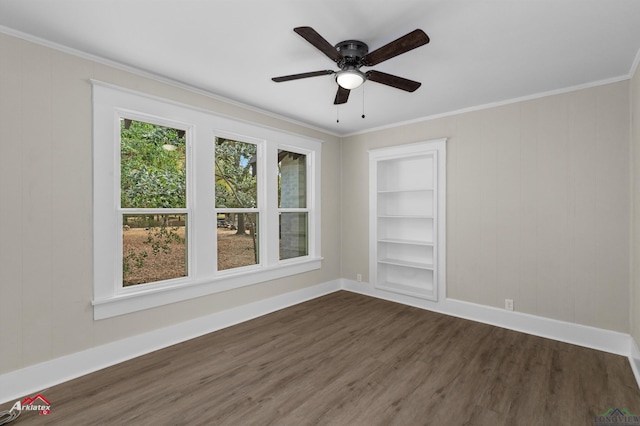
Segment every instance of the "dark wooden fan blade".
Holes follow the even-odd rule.
[[[343,59],[343,55],[333,46],[325,39],[311,27],[306,26],[302,27],[298,27],[294,28],[294,31],[327,56],[334,61],[337,62]]]
[[[421,85],[421,83],[404,78],[382,72],[373,70],[366,72],[367,79],[381,84],[387,85],[392,87],[410,92],[417,90]]]
[[[363,64],[367,66],[371,66],[375,65],[399,55],[421,46],[429,42],[429,38],[425,32],[419,29],[417,29],[371,52],[364,56],[363,60]]]
[[[342,86],[338,86],[338,88],[334,102],[334,104],[338,105],[339,104],[343,104],[347,102],[350,92],[350,90],[348,89],[343,88]]]
[[[324,71],[319,71],[303,73],[271,78],[275,82],[282,82],[300,79],[306,78],[326,75],[335,73],[331,70],[322,70]]]

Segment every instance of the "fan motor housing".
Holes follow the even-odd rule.
[[[341,67],[349,65],[350,66],[360,67],[362,64],[362,59],[368,52],[368,46],[363,42],[356,40],[347,40],[339,43],[334,46],[343,55],[344,59],[337,64]]]

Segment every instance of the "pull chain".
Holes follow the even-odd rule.
[[[336,118],[337,116],[336,122],[338,123],[340,122],[339,117],[339,106],[336,106]]]
[[[363,84],[362,89],[362,117],[364,120],[365,116],[365,88]]]

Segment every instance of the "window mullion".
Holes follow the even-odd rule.
[[[278,150],[276,144],[268,144],[265,148],[265,159],[264,170],[266,170],[265,189],[263,187],[265,212],[266,232],[267,237],[264,242],[265,258],[268,265],[273,265],[278,263],[279,259],[279,223],[278,200],[278,170],[277,166]]]
[[[213,159],[215,138],[211,128],[204,124],[194,127],[190,148],[191,171],[189,190],[189,206],[192,210],[192,217],[191,221],[193,225],[190,234],[190,243],[193,248],[190,260],[191,271],[196,279],[214,275],[216,270],[217,255],[215,243],[216,239],[216,219],[214,190],[215,174]]]

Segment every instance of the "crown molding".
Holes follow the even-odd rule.
[[[162,75],[157,74],[150,71],[130,66],[44,39],[0,25],[0,32],[21,39],[72,55],[86,59],[143,77],[147,78],[220,101],[235,106],[292,124],[340,138],[346,138],[433,120],[512,104],[586,89],[631,79],[640,65],[640,50],[637,52],[628,74],[578,85],[524,96],[450,111],[417,118],[349,133],[339,133],[269,111],[249,104],[243,103]]]
[[[253,112],[289,123],[336,137],[341,137],[342,135],[323,128],[318,127],[306,122],[297,120],[248,104],[240,102],[168,77],[140,68],[130,66],[119,62],[95,55],[19,31],[0,25],[0,33],[1,33],[52,49],[58,51],[88,60],[165,84],[219,101]]]
[[[622,75],[615,77],[554,90],[542,92],[511,99],[474,106],[442,113],[427,116],[373,128],[343,135],[343,138],[371,133],[377,131],[390,129],[437,119],[449,117],[471,112],[479,111],[503,106],[542,98],[601,86],[631,79],[631,75]],[[640,58],[640,50],[634,63],[636,67]]]

